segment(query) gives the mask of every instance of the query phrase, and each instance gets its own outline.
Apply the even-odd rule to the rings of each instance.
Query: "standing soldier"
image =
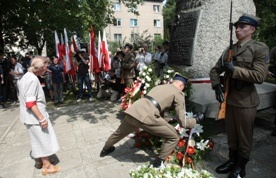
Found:
[[[254,84],[260,84],[264,82],[268,74],[269,49],[266,44],[252,40],[252,37],[255,32],[260,20],[260,19],[254,16],[246,14],[243,14],[235,24],[234,22],[236,37],[239,41],[233,45],[233,52],[232,61],[226,63],[225,59],[228,49],[220,58],[210,72],[210,76],[212,87],[216,93],[216,97],[219,102],[223,102],[224,101],[221,84],[219,78],[220,74],[224,72],[230,76],[229,91],[226,103],[226,112],[225,121],[229,150],[229,160],[223,164],[216,168],[216,172],[220,174],[226,174],[230,172],[228,178],[243,177],[246,175],[245,168],[251,152],[253,143],[253,129],[257,108],[260,103],[260,101]]]

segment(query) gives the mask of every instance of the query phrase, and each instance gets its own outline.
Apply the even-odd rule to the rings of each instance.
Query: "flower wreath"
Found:
[[[157,77],[155,73],[155,69],[153,65],[149,65],[151,66],[143,66],[142,71],[139,72],[139,76],[137,78],[134,82],[134,84],[131,88],[127,87],[124,90],[126,94],[122,97],[122,101],[121,105],[122,109],[126,110],[128,108],[137,100],[144,96],[149,91],[154,87],[158,85],[170,83],[172,83],[173,79],[172,80],[173,76],[177,73],[175,71],[168,67],[163,72],[163,73],[162,77]]]

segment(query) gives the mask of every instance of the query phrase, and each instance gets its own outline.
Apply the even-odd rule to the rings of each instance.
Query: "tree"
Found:
[[[168,41],[170,40],[170,31],[172,20],[173,18],[174,20],[175,12],[176,4],[176,0],[167,0],[167,1],[163,9],[162,16],[163,14],[164,26],[164,39]]]
[[[4,47],[6,48],[17,45],[22,48],[26,48],[33,45],[36,49],[38,54],[40,54],[47,41],[51,52],[54,45],[54,31],[56,30],[61,33],[63,32],[63,28],[66,28],[69,35],[77,33],[80,38],[88,38],[88,32],[92,24],[95,30],[101,30],[109,23],[113,23],[113,11],[112,2],[108,0],[65,0],[61,1],[57,0],[29,0],[25,1],[17,0],[10,1],[0,0],[0,53],[3,53]],[[125,4],[133,13],[137,14],[137,5],[143,2],[141,0],[118,0]]]
[[[258,34],[257,32],[256,36],[259,40],[264,42],[269,46],[271,47],[276,46],[276,11],[275,13],[276,5],[276,0],[268,0],[264,1],[260,0],[254,0],[256,6],[257,16],[261,18],[260,28],[258,30]]]

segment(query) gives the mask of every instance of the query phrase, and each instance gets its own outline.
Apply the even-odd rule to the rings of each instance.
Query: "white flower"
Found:
[[[143,92],[144,95],[148,93],[147,92],[145,89]]]
[[[150,87],[150,84],[149,83],[145,83],[145,84],[146,87]]]
[[[148,76],[145,77],[147,81],[151,81],[151,78]]]
[[[145,79],[142,79],[141,82],[144,83],[145,83]]]
[[[181,128],[179,124],[178,123],[175,127],[175,128],[179,133],[181,138],[187,137],[190,135],[186,134],[188,133],[186,132],[190,130],[182,127]]]
[[[157,79],[155,82],[155,86],[159,85],[161,81],[159,80],[161,79]]]
[[[169,74],[173,72],[170,70],[167,71]]]
[[[152,70],[151,67],[150,69],[149,67],[148,72],[150,72],[151,74]]]
[[[194,133],[196,133],[199,137],[200,133],[203,133],[203,128],[202,130],[203,126],[199,124],[196,124],[194,128],[192,129],[194,129]]]
[[[193,147],[195,146],[195,140],[191,139],[189,139],[188,144],[188,146]]]
[[[165,78],[168,79],[169,77],[169,75],[165,75]]]
[[[143,68],[143,70],[146,70],[147,68],[148,67],[144,65]]]
[[[144,72],[142,72],[142,76],[146,76],[146,73]]]
[[[203,151],[207,148],[209,147],[208,144],[209,140],[207,140],[204,142],[203,138],[201,141],[196,144],[197,148]]]

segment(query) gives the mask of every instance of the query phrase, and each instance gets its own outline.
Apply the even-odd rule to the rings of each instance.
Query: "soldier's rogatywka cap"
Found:
[[[175,74],[173,78],[173,80],[177,80],[181,81],[186,85],[189,79],[179,74]]]
[[[238,21],[234,23],[234,26],[238,25],[236,24],[238,23],[242,23],[249,24],[256,27],[258,26],[261,19],[252,15],[251,15],[244,13],[238,20]]]

